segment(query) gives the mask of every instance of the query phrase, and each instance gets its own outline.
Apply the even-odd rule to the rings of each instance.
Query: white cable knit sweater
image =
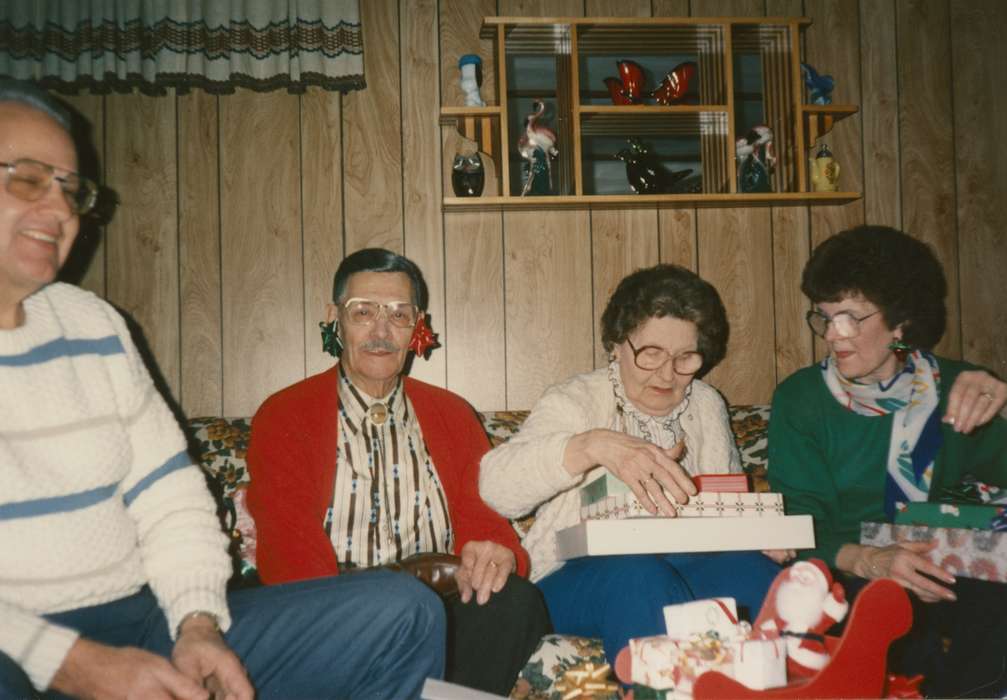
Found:
[[[172,632],[186,613],[201,609],[217,614],[225,630],[229,620],[224,589],[231,570],[226,546],[204,478],[186,454],[186,442],[172,414],[156,390],[118,313],[94,294],[57,282],[24,300],[25,324],[13,330],[0,330],[0,649],[22,667],[36,687],[45,690],[78,635],[71,630],[47,623],[39,614],[58,612],[112,601],[132,594],[148,583],[162,606]]]
[[[618,429],[616,398],[605,367],[573,378],[549,388],[538,401],[516,436],[487,453],[481,461],[480,494],[486,503],[508,518],[522,517],[537,508],[535,523],[521,542],[531,557],[531,581],[537,581],[563,566],[556,552],[556,532],[580,522],[580,500],[579,487],[587,475],[571,476],[562,465],[567,441],[578,433],[597,428]],[[691,474],[741,472],[741,466],[725,403],[715,389],[699,380],[694,380],[688,406],[680,417],[687,452],[682,464]]]

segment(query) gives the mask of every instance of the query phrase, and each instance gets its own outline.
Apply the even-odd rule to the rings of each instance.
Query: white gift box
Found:
[[[691,601],[686,603],[664,606],[663,611],[668,636],[674,639],[684,639],[714,633],[725,642],[738,636],[738,619],[735,599],[727,597]]]
[[[719,518],[671,518],[663,517],[612,519],[589,519],[559,531],[556,536],[557,553],[561,559],[601,555],[764,550],[771,549],[802,549],[815,547],[813,521],[811,515],[796,515],[754,519],[729,517]]]
[[[787,655],[785,638],[761,639],[744,640],[733,643],[733,675],[735,680],[754,690],[763,690],[787,685],[786,663]]]

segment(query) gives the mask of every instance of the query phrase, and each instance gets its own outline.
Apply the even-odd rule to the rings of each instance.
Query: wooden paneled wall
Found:
[[[85,229],[84,244],[91,256],[80,281],[130,314],[142,329],[165,381],[187,414],[250,415],[269,393],[331,364],[321,352],[317,326],[330,293],[331,276],[345,253],[376,244],[402,252],[419,262],[430,286],[432,324],[443,344],[428,361],[415,361],[413,375],[459,392],[479,409],[529,408],[546,385],[605,363],[597,323],[606,299],[620,278],[636,268],[667,260],[691,267],[719,287],[733,323],[728,359],[708,377],[733,403],[767,402],[777,382],[812,359],[816,348],[802,318],[808,304],[799,291],[799,274],[812,246],[839,230],[866,221],[900,226],[935,246],[949,280],[949,324],[939,352],[981,363],[1007,376],[1007,248],[1000,207],[1007,199],[1007,154],[999,125],[1007,100],[999,82],[1007,57],[1000,35],[1007,24],[1007,2],[989,0],[368,0],[362,3],[367,89],[344,96],[313,90],[302,96],[274,93],[84,96],[68,98],[95,124],[94,140],[105,182],[119,194],[120,206],[105,230]],[[815,21],[803,40],[808,61],[836,76],[835,102],[861,104],[861,113],[839,124],[828,140],[843,168],[844,189],[863,189],[864,199],[844,206],[739,209],[442,213],[440,104],[462,104],[455,61],[461,53],[491,53],[478,36],[483,15],[519,16],[711,16],[806,15]],[[490,73],[482,94],[495,94]]]

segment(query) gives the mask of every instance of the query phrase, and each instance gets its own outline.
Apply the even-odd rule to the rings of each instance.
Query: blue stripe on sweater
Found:
[[[6,356],[0,355],[0,366],[20,367],[43,363],[61,357],[68,357],[91,354],[104,355],[121,354],[125,351],[120,340],[115,334],[107,337],[92,339],[69,339],[61,337],[35,347],[24,353]]]
[[[160,479],[180,469],[190,466],[192,463],[186,451],[183,450],[172,457],[159,467],[147,475],[122,496],[126,506],[129,507],[136,498],[144,491]]]
[[[0,504],[0,521],[41,516],[81,509],[92,506],[110,498],[116,493],[117,483],[85,491],[59,496],[4,504]]]

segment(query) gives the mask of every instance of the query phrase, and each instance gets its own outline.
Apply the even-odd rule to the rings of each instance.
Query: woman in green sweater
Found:
[[[959,580],[927,558],[931,542],[907,543],[880,548],[858,544],[861,520],[892,520],[896,502],[930,500],[969,473],[988,483],[1007,487],[1007,421],[1001,413],[1007,396],[1007,385],[987,372],[966,363],[935,356],[929,351],[944,333],[946,283],[940,264],[926,244],[889,227],[863,226],[837,234],[817,247],[805,267],[801,288],[815,306],[807,315],[810,328],[826,342],[829,354],[822,363],[797,371],[777,388],[773,401],[769,434],[769,479],[773,491],[783,492],[788,513],[814,516],[817,548],[802,555],[819,557],[850,577],[848,587],[855,592],[867,579],[894,578],[912,594],[916,616],[914,635],[923,640],[942,617],[965,620],[963,609],[978,588],[980,597],[1007,599],[1005,593]],[[969,670],[947,668],[949,659],[937,654],[941,669],[918,657],[916,668],[929,671],[939,693],[957,694],[984,681]],[[984,607],[983,617],[1004,624],[1007,607],[1001,605],[997,616]],[[952,643],[952,663],[966,645]],[[1002,645],[993,661],[1004,662]]]

